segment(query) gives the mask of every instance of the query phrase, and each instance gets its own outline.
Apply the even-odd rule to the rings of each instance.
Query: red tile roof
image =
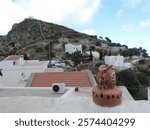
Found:
[[[19,60],[20,56],[21,55],[11,55],[6,58],[4,59],[8,61],[9,60]]]
[[[65,83],[65,86],[70,87],[90,87],[91,85],[87,71],[77,71],[73,72],[47,72],[39,73],[35,73],[35,75],[32,81],[31,86],[34,87],[51,87],[53,83]]]

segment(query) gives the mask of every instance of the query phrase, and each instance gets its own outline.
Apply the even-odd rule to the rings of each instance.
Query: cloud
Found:
[[[101,0],[1,0],[0,7],[0,18],[1,16],[0,25],[1,31],[0,33],[6,33],[9,29],[10,31],[10,26],[16,22],[18,22],[30,16],[35,17],[33,18],[44,20],[44,21],[57,23],[59,24],[64,23],[69,21],[69,23],[82,25],[86,24],[91,21],[94,15],[100,6],[101,4]]]
[[[91,35],[95,35],[96,33],[94,29],[90,28],[91,29],[86,29],[82,31],[83,33]]]
[[[0,16],[1,20],[0,21],[0,33],[3,34],[7,33],[7,32],[11,27],[13,23],[19,21],[23,18],[22,16],[23,12],[25,15],[25,13],[20,6],[15,3],[14,3],[9,0],[1,0],[0,7]]]
[[[142,32],[140,31],[144,31],[148,30],[149,32],[150,26],[150,17],[149,19],[145,19],[141,21],[138,21],[137,24],[132,25],[134,24],[129,24],[123,25],[121,26],[121,30],[127,32],[132,32],[136,29],[136,30]],[[136,27],[137,28],[135,28],[135,27]]]
[[[91,20],[92,17],[95,13],[100,5],[100,0],[93,0],[92,2],[88,0],[87,1],[89,2],[85,3],[87,4],[82,7],[84,8],[80,8],[78,11],[78,15],[79,14],[76,19],[78,20],[78,22],[83,24],[86,23]]]
[[[130,8],[134,8],[141,4],[142,1],[143,3],[143,0],[122,0],[123,6],[129,7]]]
[[[134,30],[134,26],[132,24],[128,24],[126,25],[122,25],[121,30],[127,32],[132,32]]]
[[[146,20],[142,20],[139,24],[139,27],[142,28],[146,28],[146,29],[150,27],[150,19],[144,19]]]
[[[119,9],[117,13],[116,14],[117,19],[118,18],[122,16],[123,14],[123,9]]]

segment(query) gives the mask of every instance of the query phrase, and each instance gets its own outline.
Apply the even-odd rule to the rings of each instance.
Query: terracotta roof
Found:
[[[4,59],[7,60],[19,60],[20,56],[21,55],[11,55],[6,58]]]
[[[70,87],[88,87],[92,86],[90,81],[89,78],[87,71],[77,71],[73,72],[51,72],[35,73],[35,74],[31,84],[32,87],[51,87],[53,83],[65,83],[65,86]]]

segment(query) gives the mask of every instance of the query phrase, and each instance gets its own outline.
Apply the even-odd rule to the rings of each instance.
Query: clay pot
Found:
[[[99,89],[98,87],[94,87],[92,91],[93,100],[95,104],[106,107],[113,107],[121,104],[122,102],[122,90],[120,88],[116,87],[115,87],[112,89],[105,89],[103,88]]]
[[[112,67],[113,66],[101,65],[99,68],[99,70],[97,74],[97,80],[98,86],[95,86],[92,91],[92,95],[94,103],[98,105],[103,106],[111,107],[119,105],[122,103],[122,90],[116,86],[116,78],[115,73]]]

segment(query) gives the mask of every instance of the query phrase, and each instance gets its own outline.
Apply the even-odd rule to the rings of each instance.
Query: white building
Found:
[[[23,56],[16,55],[12,55],[10,56],[9,56],[3,61],[0,62],[0,68],[3,75],[1,81],[1,85],[5,87],[11,87],[9,86],[16,87],[24,87],[27,81],[31,74],[32,73],[38,72],[42,72],[46,70],[48,65],[49,61],[30,60],[27,60],[27,61],[23,59]]]
[[[65,62],[61,60],[51,60],[51,62],[52,66],[61,67],[62,67],[62,68],[66,66]]]
[[[101,43],[101,47],[103,48],[107,48],[109,46],[105,43]]]
[[[131,68],[132,66],[132,64],[128,62],[129,63],[124,63],[124,67],[127,68]]]
[[[75,52],[80,51],[82,54],[82,45],[81,44],[77,45],[76,45],[69,43],[67,44],[65,44],[65,52],[69,52],[67,53],[72,54]]]
[[[104,58],[105,62],[105,64],[112,65],[115,67],[119,67],[130,68],[132,66],[131,63],[125,63],[124,61],[124,57],[119,55],[117,56],[105,56],[105,60]]]
[[[119,52],[121,49],[122,51],[126,50],[126,47],[124,46],[120,47],[112,47],[108,48],[112,51],[110,52]]]
[[[124,57],[119,55],[117,56],[105,56],[105,64],[116,66],[124,66]]]
[[[99,59],[100,54],[96,51],[92,51],[92,54],[95,59]],[[87,54],[90,55],[90,51],[86,51]]]

